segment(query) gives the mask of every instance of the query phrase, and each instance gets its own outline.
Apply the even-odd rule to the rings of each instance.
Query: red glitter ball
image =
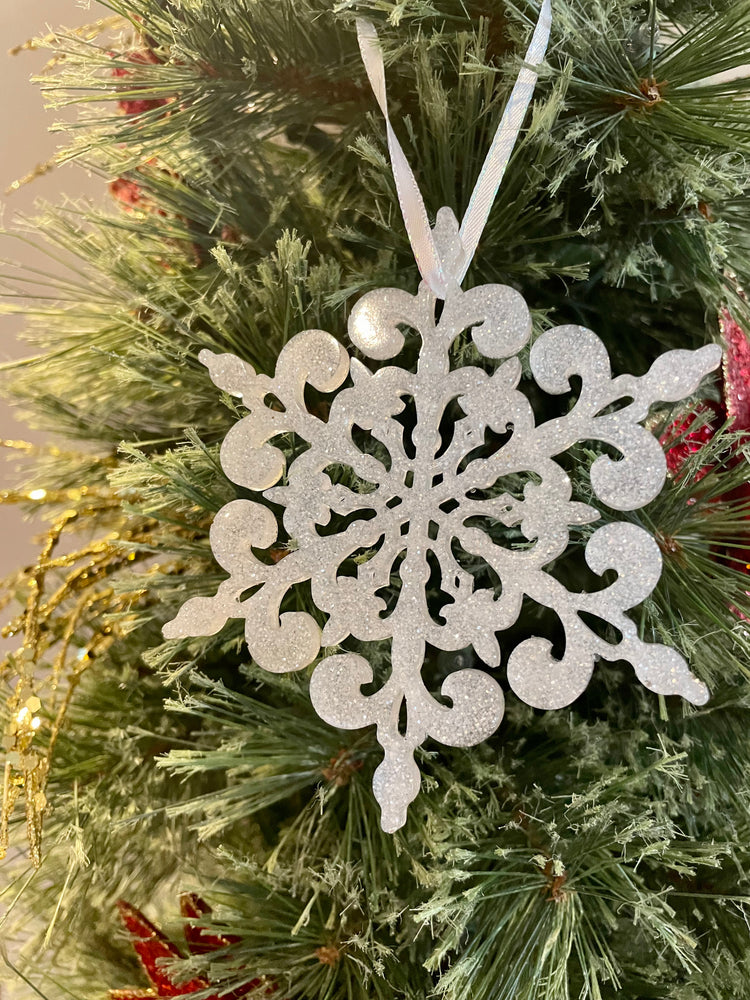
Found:
[[[678,417],[667,429],[660,439],[661,444],[666,450],[667,467],[671,475],[678,476],[688,458],[702,449],[713,437],[724,421],[724,412],[719,404],[707,401],[698,406],[695,412],[683,417]],[[696,475],[696,481],[704,477],[710,470],[710,466],[704,466]],[[695,430],[689,429],[695,425]]]
[[[679,477],[688,458],[701,451],[727,421],[732,430],[741,434],[750,434],[750,342],[745,331],[725,308],[720,315],[720,327],[724,342],[723,383],[723,398],[721,404],[705,401],[697,407],[695,412],[678,418],[672,423],[662,437],[661,442],[665,448],[668,469],[673,476]],[[731,548],[722,546],[715,549],[715,554],[737,570],[750,574],[750,544]],[[747,478],[741,484],[720,497],[719,502],[750,502],[750,482]],[[733,452],[727,459],[730,468],[746,461],[741,450],[734,445]],[[711,471],[712,465],[704,465],[694,476],[694,481],[698,481]],[[730,610],[740,618],[746,619],[745,615],[731,604]],[[696,501],[691,497],[688,504]],[[750,531],[750,516],[747,523]]]
[[[721,330],[726,346],[723,366],[724,384],[724,396],[727,415],[732,419],[733,430],[750,431],[750,342],[746,333],[735,321],[726,308],[722,312],[720,322]]]

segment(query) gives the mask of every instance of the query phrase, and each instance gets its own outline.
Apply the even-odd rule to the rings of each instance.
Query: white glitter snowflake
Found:
[[[530,368],[538,387],[549,395],[570,392],[570,376],[581,378],[581,394],[567,413],[537,426],[529,399],[517,389],[522,367],[517,356],[531,336],[530,313],[520,293],[503,285],[484,285],[463,292],[455,281],[436,320],[436,299],[423,282],[416,296],[395,288],[370,291],[354,307],[349,322],[350,339],[363,355],[380,362],[400,354],[406,328],[422,338],[416,372],[390,366],[371,371],[325,331],[309,330],[294,337],[281,352],[273,379],[232,355],[200,354],[216,385],[241,398],[250,412],[229,431],[221,450],[221,463],[229,479],[284,508],[283,523],[294,549],[277,563],[254,555],[277,542],[277,518],[264,502],[236,499],[218,512],[209,535],[215,558],[230,574],[213,598],[192,597],[163,631],[167,637],[214,634],[231,618],[245,618],[247,646],[258,665],[271,672],[297,671],[313,662],[322,646],[333,647],[347,640],[391,640],[391,676],[375,694],[361,692],[374,676],[366,658],[350,651],[324,656],[313,672],[310,689],[315,710],[331,725],[349,730],[375,724],[385,755],[373,779],[385,831],[399,829],[421,782],[413,751],[429,736],[451,746],[471,746],[493,734],[505,711],[501,687],[487,672],[459,668],[444,681],[438,703],[421,678],[427,645],[454,652],[471,646],[489,668],[501,664],[498,635],[515,624],[525,596],[557,613],[565,633],[565,654],[556,660],[547,639],[532,636],[520,642],[507,658],[508,684],[523,701],[537,708],[556,710],[583,693],[598,658],[629,661],[646,688],[703,704],[709,693],[674,649],[641,641],[636,625],[623,613],[649,596],[661,573],[661,552],[651,535],[629,522],[610,523],[592,533],[584,553],[594,574],[616,571],[616,581],[593,593],[571,593],[544,569],[567,549],[570,528],[599,518],[594,507],[571,500],[571,483],[554,458],[579,441],[604,441],[622,457],[597,456],[590,469],[592,491],[606,505],[621,512],[640,508],[655,497],[665,482],[666,463],[659,442],[641,425],[654,401],[680,401],[721,361],[719,346],[666,353],[644,377],[612,376],[606,348],[595,334],[581,326],[559,326],[539,336],[530,351]],[[468,329],[480,354],[502,362],[491,375],[474,366],[450,369],[449,348]],[[452,273],[460,251],[455,217],[443,208],[434,231],[447,273]],[[279,611],[285,595],[302,581],[309,581],[314,605],[328,617],[323,632],[310,614]],[[285,474],[285,456],[270,441],[291,433],[309,443]],[[337,392],[326,420],[304,403],[307,383],[323,393]],[[437,614],[428,607],[427,587],[437,565],[446,602]],[[500,587],[481,587],[465,565],[473,560],[495,571]],[[581,614],[609,622],[622,636],[609,644],[588,627]],[[498,543],[487,530],[495,523],[520,530],[520,544]],[[337,481],[336,470],[344,465],[358,477],[356,490]],[[396,419],[409,404],[416,420]],[[343,563],[356,567],[356,575],[339,575]],[[486,447],[486,432],[496,436],[497,448]],[[389,608],[382,595],[397,593]],[[445,421],[458,403],[458,419]]]

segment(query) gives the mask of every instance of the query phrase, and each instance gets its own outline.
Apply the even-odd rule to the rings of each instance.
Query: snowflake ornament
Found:
[[[508,286],[491,284],[460,290],[461,249],[454,213],[443,208],[433,233],[448,283],[438,317],[436,296],[423,281],[416,296],[399,289],[378,289],[363,296],[350,314],[349,337],[361,354],[379,363],[396,357],[405,345],[404,328],[421,337],[416,371],[394,366],[365,366],[327,332],[308,329],[283,347],[272,379],[236,357],[203,351],[200,356],[217,386],[241,398],[249,413],[230,430],[221,448],[221,466],[232,481],[259,494],[258,500],[234,499],[217,514],[210,532],[212,551],[229,576],[213,597],[190,598],[163,631],[168,638],[215,634],[231,617],[244,619],[247,645],[256,663],[270,672],[298,671],[315,661],[321,647],[340,647],[346,640],[391,641],[391,676],[374,694],[361,691],[374,678],[371,666],[361,653],[339,652],[322,657],[311,676],[310,695],[317,713],[332,726],[351,730],[375,724],[385,755],[372,780],[386,832],[401,828],[421,782],[413,751],[429,736],[450,746],[472,746],[493,734],[504,715],[504,697],[497,680],[481,669],[457,669],[445,679],[437,702],[421,677],[427,645],[452,652],[471,647],[488,668],[499,667],[503,653],[497,637],[516,623],[524,597],[557,612],[565,633],[565,654],[557,660],[547,639],[529,636],[507,655],[507,684],[525,703],[539,709],[567,706],[587,688],[597,658],[629,661],[646,688],[703,705],[709,694],[676,650],[640,640],[637,627],[624,613],[648,597],[661,575],[661,552],[650,534],[630,522],[610,523],[592,532],[585,549],[586,563],[596,575],[614,569],[617,580],[593,593],[568,591],[546,569],[568,546],[570,527],[598,520],[594,507],[571,499],[571,482],[555,458],[580,441],[601,441],[620,453],[618,460],[600,454],[589,469],[592,491],[605,506],[618,511],[635,511],[656,497],[665,480],[666,461],[659,442],[641,425],[654,401],[676,402],[697,389],[703,377],[721,363],[720,347],[669,351],[645,375],[612,377],[606,348],[594,332],[577,325],[558,326],[542,334],[532,345],[528,361],[536,384],[547,395],[568,393],[572,375],[581,378],[580,397],[566,414],[537,425],[530,401],[518,388],[522,368],[518,356],[531,337],[531,316],[522,295]],[[499,362],[492,374],[476,366],[451,368],[450,346],[466,330],[483,357]],[[323,632],[311,614],[280,611],[286,593],[308,580],[314,605],[327,619]],[[262,499],[283,508],[283,526],[296,545],[277,563],[255,555],[277,542],[277,518]],[[272,440],[292,432],[310,445],[285,470],[285,458]],[[335,395],[327,420],[305,405],[305,385]],[[591,615],[616,627],[622,639],[610,644],[590,629],[581,615]],[[437,564],[446,603],[437,614],[428,605],[427,588]],[[494,571],[501,587],[478,586],[465,555]],[[491,537],[494,524],[517,528],[525,541],[515,546]],[[357,490],[338,482],[334,470],[343,466],[355,473]],[[502,438],[496,450],[485,447],[486,432]],[[383,598],[397,579],[396,603]],[[408,404],[416,421],[398,421]]]
[[[602,441],[622,457],[598,456],[589,469],[592,493],[611,509],[630,512],[653,500],[664,484],[667,464],[659,442],[641,425],[654,401],[674,402],[693,392],[722,359],[719,346],[666,353],[644,377],[612,376],[605,346],[593,332],[576,325],[559,326],[542,334],[530,349],[529,364],[538,388],[551,395],[568,393],[572,375],[583,383],[578,400],[568,413],[537,426],[530,400],[520,391],[520,353],[531,338],[531,317],[523,297],[512,288],[492,283],[463,291],[460,286],[478,244],[528,107],[550,34],[551,2],[544,0],[531,43],[460,226],[450,208],[441,209],[432,230],[419,188],[388,117],[384,65],[373,24],[358,18],[357,33],[365,69],[386,122],[387,139],[401,211],[423,281],[416,296],[399,289],[377,289],[360,298],[349,318],[350,339],[363,356],[379,363],[396,357],[405,346],[404,328],[421,338],[416,368],[364,365],[327,332],[312,329],[294,337],[280,353],[273,379],[232,355],[200,354],[217,386],[240,397],[250,412],[230,430],[221,448],[221,463],[230,480],[261,495],[228,503],[216,516],[209,536],[215,557],[230,575],[212,598],[191,598],[164,630],[165,637],[214,634],[231,618],[244,618],[247,646],[258,665],[272,672],[298,671],[315,661],[322,646],[342,648],[346,640],[391,642],[391,674],[378,691],[362,691],[373,682],[373,669],[360,652],[345,651],[323,656],[311,676],[310,695],[317,713],[332,726],[353,730],[374,724],[385,755],[372,780],[386,832],[400,829],[421,782],[413,754],[428,736],[450,746],[472,746],[493,734],[503,718],[504,696],[497,681],[483,669],[456,669],[442,683],[438,702],[422,679],[427,646],[455,652],[471,647],[489,669],[506,659],[508,684],[523,701],[539,709],[562,708],[585,691],[597,658],[628,660],[645,687],[702,705],[709,693],[675,650],[640,640],[636,625],[624,614],[651,594],[661,573],[661,552],[651,535],[630,522],[609,523],[590,534],[584,558],[595,575],[615,570],[617,580],[595,592],[569,592],[547,569],[568,547],[571,526],[595,522],[601,515],[589,504],[573,501],[570,478],[554,459],[579,441]],[[565,652],[559,660],[544,637],[526,637],[503,657],[498,638],[517,622],[524,597],[555,611],[565,632]],[[466,332],[482,356],[498,363],[491,374],[477,366],[451,367],[451,345]],[[315,607],[327,618],[323,632],[310,614],[280,610],[289,590],[308,580]],[[278,540],[277,518],[263,500],[283,508],[283,526],[295,546],[280,562],[257,557]],[[285,457],[272,441],[290,432],[310,444],[285,470]],[[327,420],[305,405],[305,386],[335,394]],[[610,644],[588,627],[584,615],[612,624],[622,638]],[[438,611],[427,602],[436,575],[445,601]],[[342,465],[354,473],[354,490],[338,480]],[[513,545],[497,526],[515,529],[524,541]],[[479,584],[494,576],[500,587]]]

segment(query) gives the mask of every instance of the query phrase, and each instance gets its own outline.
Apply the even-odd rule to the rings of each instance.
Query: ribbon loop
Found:
[[[358,41],[365,69],[377,102],[385,118],[388,145],[396,188],[407,233],[420,274],[437,298],[444,299],[450,283],[462,281],[471,263],[519,134],[538,78],[536,68],[543,59],[547,49],[551,26],[551,0],[543,0],[539,18],[522,67],[511,94],[476,183],[460,228],[460,236],[464,252],[453,274],[446,274],[416,179],[393,129],[389,118],[384,65],[375,27],[368,19],[357,19]]]
[[[444,298],[446,283],[440,256],[431,231],[426,209],[414,175],[390,122],[386,91],[384,65],[375,27],[369,20],[357,19],[358,40],[364,66],[376,100],[385,118],[387,139],[394,179],[408,237],[419,269],[423,278],[438,297]]]

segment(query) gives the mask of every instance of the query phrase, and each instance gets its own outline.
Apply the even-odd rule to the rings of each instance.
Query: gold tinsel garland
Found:
[[[146,525],[133,526],[120,511],[120,501],[106,486],[84,487],[60,491],[0,491],[0,503],[34,503],[58,509],[53,522],[43,536],[37,561],[8,581],[0,607],[8,606],[14,596],[25,595],[24,609],[1,630],[2,637],[21,636],[21,646],[0,662],[0,680],[8,686],[7,719],[3,740],[5,755],[0,813],[0,860],[9,848],[10,823],[19,799],[23,793],[30,860],[36,868],[42,863],[42,824],[48,807],[46,790],[55,747],[81,677],[121,634],[125,616],[140,592],[117,593],[109,583],[112,574],[137,558],[131,546],[148,538]],[[99,522],[104,514],[110,529],[106,535],[70,552],[56,555],[60,540],[85,525]],[[24,442],[0,441],[1,446],[28,453],[38,450]]]

